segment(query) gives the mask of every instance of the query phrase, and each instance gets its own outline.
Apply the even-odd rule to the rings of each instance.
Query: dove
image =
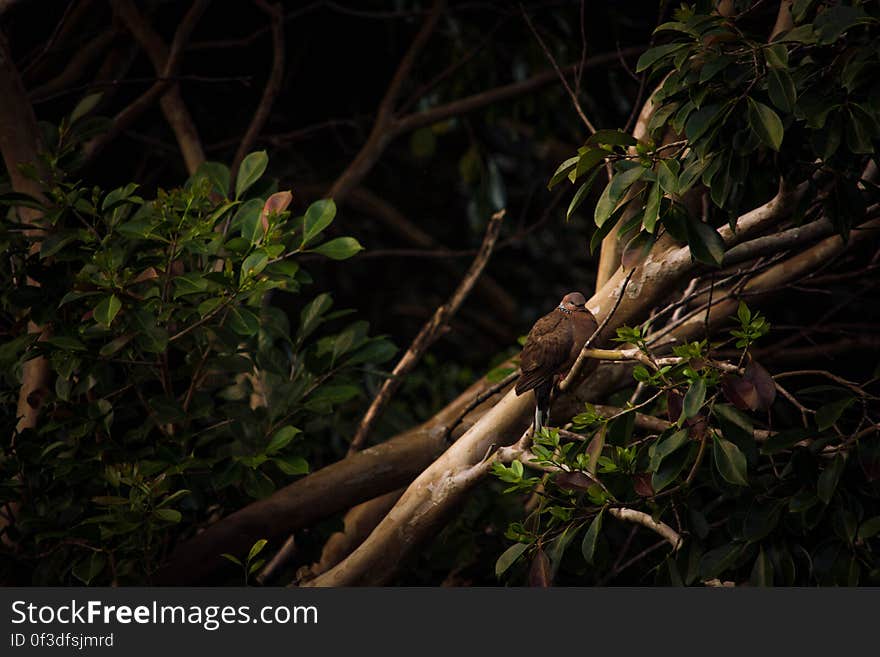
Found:
[[[585,296],[578,292],[572,292],[564,296],[556,308],[536,322],[529,333],[521,354],[521,373],[515,386],[517,396],[534,389],[536,404],[534,425],[536,434],[548,422],[551,392],[558,380],[570,369],[586,342],[596,330],[598,325],[594,316],[587,308]]]

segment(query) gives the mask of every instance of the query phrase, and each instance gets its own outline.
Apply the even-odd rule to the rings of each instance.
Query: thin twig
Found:
[[[555,58],[552,54],[532,22],[523,5],[520,5],[521,12],[525,21],[538,42],[557,74],[563,85],[570,97],[578,115],[591,134],[596,133],[596,128],[588,118],[581,107],[578,97],[560,68]],[[575,67],[578,77],[582,74],[584,66],[584,59],[582,54],[582,59]]]
[[[268,118],[274,102],[282,84],[285,64],[285,44],[283,11],[280,3],[271,4],[263,0],[254,0],[258,7],[269,16],[271,28],[273,54],[271,70],[258,106],[234,156],[230,171],[230,181],[233,186],[240,164],[252,147]]]
[[[462,280],[447,303],[437,308],[432,317],[423,327],[394,369],[390,377],[385,381],[365,414],[349,448],[349,455],[355,452],[362,446],[380,414],[400,385],[404,376],[409,373],[421,359],[426,350],[435,342],[444,327],[456,313],[463,302],[470,292],[487,263],[499,234],[505,211],[501,210],[493,215],[489,223],[479,252]]]

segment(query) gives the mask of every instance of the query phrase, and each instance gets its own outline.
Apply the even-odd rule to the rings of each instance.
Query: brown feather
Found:
[[[563,365],[569,360],[574,342],[572,321],[570,315],[556,309],[537,321],[529,333],[521,355],[521,375],[516,384],[516,393],[521,394],[550,381]]]

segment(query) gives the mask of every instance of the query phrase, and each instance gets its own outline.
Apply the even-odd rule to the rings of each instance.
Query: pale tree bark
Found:
[[[35,165],[37,171],[41,171],[39,152],[42,147],[40,134],[35,115],[10,52],[6,37],[0,32],[0,138],[0,151],[14,191],[24,193],[42,200],[43,195],[41,183],[23,174],[20,167],[27,164]],[[17,432],[36,427],[39,413],[49,378],[48,362],[42,356],[26,361],[22,368],[22,376],[17,405]],[[38,210],[27,208],[19,208],[18,213],[22,222],[34,226],[24,232],[31,242],[31,253],[38,253],[46,229],[42,224],[42,213]],[[28,331],[46,337],[50,327],[39,326],[29,320]],[[35,287],[40,286],[35,280],[28,279],[27,284]]]

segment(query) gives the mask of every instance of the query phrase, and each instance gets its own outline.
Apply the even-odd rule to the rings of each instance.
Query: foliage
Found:
[[[725,247],[716,228],[727,220],[732,226],[740,212],[766,201],[776,190],[773,180],[781,177],[787,189],[804,182],[813,192],[819,182],[832,181],[824,200],[802,210],[805,219],[825,213],[844,237],[865,215],[866,205],[859,186],[866,153],[871,155],[880,132],[877,75],[880,57],[874,47],[880,27],[880,15],[872,3],[848,6],[799,1],[794,8],[795,27],[766,42],[766,34],[751,33],[737,21],[684,5],[675,12],[675,20],[657,26],[656,34],[671,41],[648,50],[641,56],[636,70],[648,72],[659,87],[651,101],[656,104],[643,141],[617,130],[600,130],[589,138],[575,157],[564,161],[549,182],[551,187],[565,179],[579,184],[568,210],[569,217],[583,201],[606,162],[615,170],[595,207],[592,251],[616,226],[618,237],[626,242],[623,264],[632,268],[646,256],[652,243],[664,232],[689,245],[693,258],[710,266],[720,266]],[[700,183],[709,191],[710,211],[707,222],[694,215],[682,197]],[[776,175],[753,175],[756,170]]]
[[[3,447],[0,503],[22,510],[6,534],[19,548],[3,562],[16,570],[15,580],[37,583],[144,583],[174,544],[210,519],[265,496],[309,470],[309,458],[326,434],[322,418],[362,396],[360,379],[395,353],[387,339],[370,336],[365,321],[340,321],[350,311],[334,310],[331,294],[307,292],[312,278],[297,260],[308,252],[342,261],[362,248],[352,237],[324,238],[337,212],[332,200],[317,201],[300,217],[287,211],[292,196],[262,177],[268,163],[265,152],[252,153],[242,163],[230,198],[230,171],[220,163],[206,163],[185,185],[144,200],[133,183],[107,192],[65,177],[66,166],[78,153],[74,136],[79,124],[75,116],[58,127],[53,154],[46,158],[45,202],[6,194],[0,201],[13,210],[24,202],[41,207],[50,226],[38,251],[31,249],[17,220],[3,223],[2,317]],[[34,357],[49,360],[51,379],[38,428],[15,433],[15,402],[23,364]],[[22,331],[27,320],[50,327],[44,340]],[[300,311],[292,318],[271,302],[273,292]],[[248,558],[247,574],[256,569]]]
[[[617,565],[602,531],[602,512],[611,506],[643,507],[656,518],[672,515],[687,540],[677,553],[667,544],[665,558],[653,574],[654,582],[686,585],[721,577],[763,585],[854,584],[878,581],[877,546],[872,540],[880,521],[880,491],[876,488],[877,448],[850,437],[872,422],[867,398],[837,385],[801,391],[805,396],[830,395],[835,399],[819,408],[806,426],[775,431],[761,428],[772,418],[787,415],[777,400],[773,377],[752,360],[739,376],[711,359],[707,343],[696,342],[675,348],[675,364],[652,369],[637,365],[633,378],[648,386],[649,399],[605,418],[590,405],[572,420],[573,429],[583,433],[581,442],[563,441],[558,430],[544,428],[536,438],[525,467],[547,469],[552,473],[542,478],[527,475],[523,463],[495,464],[492,472],[507,485],[505,492],[530,493],[542,488],[540,505],[523,521],[511,522],[506,535],[517,542],[499,557],[495,571],[500,576],[525,555],[550,561],[549,571],[555,575],[562,565],[568,544],[582,531],[582,562],[570,569],[581,574],[593,567],[596,577],[615,573]],[[636,412],[667,415],[667,428],[639,439],[635,421]],[[742,305],[738,314],[740,327],[731,331],[731,343],[739,334],[754,334],[756,323],[765,328],[765,320]],[[623,326],[618,332],[621,341],[634,341],[649,359],[655,356],[639,336],[640,330]],[[591,461],[596,446],[600,455]]]
[[[497,559],[496,575],[518,571],[512,566],[530,561],[530,583],[612,578],[627,566],[628,528],[607,521],[607,508],[636,507],[670,523],[686,540],[678,552],[662,540],[650,550],[664,549],[659,565],[639,572],[638,579],[683,586],[719,578],[759,585],[855,584],[880,581],[876,536],[880,520],[876,446],[858,439],[877,424],[869,393],[846,381],[798,391],[798,399],[777,397],[777,381],[752,355],[752,347],[771,331],[767,319],[741,302],[729,338],[711,344],[706,340],[675,346],[672,357],[662,358],[652,351],[649,327],[621,327],[617,338],[643,355],[632,374],[639,387],[624,392],[621,412],[607,418],[589,405],[571,420],[582,439],[573,442],[552,428],[537,435],[528,460],[493,468],[508,492],[540,495],[540,502],[523,521],[512,522],[506,535],[516,542]],[[844,238],[867,214],[862,172],[880,134],[876,46],[880,17],[875,4],[794,2],[794,26],[766,42],[767,34],[749,31],[747,20],[718,16],[703,5],[683,5],[654,33],[667,41],[644,52],[636,68],[657,84],[653,113],[642,140],[618,130],[598,130],[550,177],[550,188],[565,180],[577,185],[567,215],[575,214],[606,165],[613,171],[594,208],[592,250],[614,229],[623,244],[623,268],[638,266],[662,234],[688,244],[693,259],[712,267],[721,265],[726,248],[717,228],[772,197],[777,179],[789,192],[799,185],[806,191],[795,221],[827,216]],[[668,418],[662,430],[637,429],[636,412]],[[704,217],[696,216],[686,198],[702,185],[705,190]],[[739,351],[736,366],[712,357],[723,349]],[[583,535],[581,560],[565,550],[576,535]],[[527,468],[544,469],[545,477],[527,476]],[[533,577],[546,571],[550,580]]]

